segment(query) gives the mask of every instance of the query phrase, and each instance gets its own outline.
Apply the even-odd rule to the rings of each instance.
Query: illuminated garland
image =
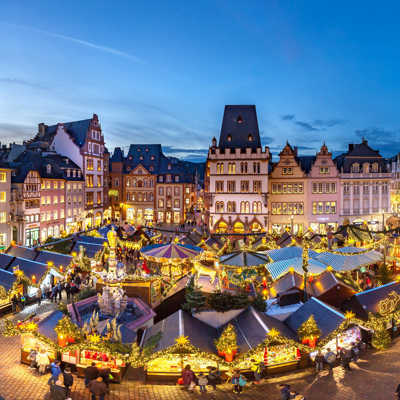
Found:
[[[237,342],[237,335],[234,327],[230,324],[227,325],[227,326],[221,334],[219,338],[214,341],[215,346],[219,352],[224,353],[232,353],[232,352],[237,350],[238,347]]]

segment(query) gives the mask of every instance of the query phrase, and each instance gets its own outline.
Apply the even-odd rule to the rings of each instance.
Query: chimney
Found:
[[[354,147],[354,144],[349,144],[348,147],[349,151],[353,151]]]
[[[38,133],[40,138],[44,137],[46,129],[47,126],[43,123],[39,123],[38,126]]]

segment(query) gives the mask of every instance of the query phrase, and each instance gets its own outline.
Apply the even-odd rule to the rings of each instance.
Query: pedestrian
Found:
[[[63,385],[63,384],[60,378],[55,383],[51,382],[50,387],[51,400],[66,400],[67,398],[67,394],[66,389]]]
[[[25,295],[23,295],[20,297],[21,309],[22,310],[23,310],[25,306],[26,299]]]
[[[14,294],[11,299],[12,307],[12,313],[16,313],[17,309],[18,302],[18,298],[16,294],[14,292]]]
[[[61,301],[62,297],[63,286],[62,282],[58,282],[57,287],[57,292],[59,297],[59,301]]]
[[[346,349],[342,348],[339,353],[340,359],[343,369],[350,371],[351,371],[350,364],[349,366],[351,359],[351,351]]]
[[[38,368],[39,374],[43,375],[45,373],[47,368],[50,363],[50,361],[48,355],[48,354],[45,349],[42,348],[39,352],[36,357],[36,362],[38,366]]]
[[[110,368],[101,368],[103,369],[99,369],[99,377],[100,375],[103,379],[103,382],[106,384],[107,388],[108,389],[109,389],[110,377],[112,377],[111,370]]]
[[[206,376],[205,376],[203,372],[200,372],[198,376],[198,382],[200,390],[200,393],[206,393],[206,385],[208,384],[208,380]]]
[[[88,386],[90,393],[91,391],[92,397],[91,395],[91,400],[95,400],[99,399],[100,400],[104,400],[107,392],[107,387],[105,383],[103,382],[103,378],[99,376],[94,380],[91,381]]]
[[[68,301],[70,300],[71,292],[71,286],[69,281],[65,284],[65,288],[67,300]]]
[[[41,289],[39,286],[37,293],[38,306],[42,305],[41,304],[42,296],[43,294]]]
[[[51,376],[49,379],[48,384],[55,383],[59,378],[62,372],[60,366],[60,362],[58,359],[50,364],[51,372]]]
[[[36,348],[32,348],[28,356],[28,361],[30,361],[30,369],[36,369],[37,367],[37,360],[36,362],[37,355],[38,353]]]
[[[208,383],[215,391],[217,388],[217,382],[218,384],[220,380],[220,376],[218,371],[216,367],[210,366],[206,368],[209,370],[207,377]]]
[[[318,373],[321,371],[323,371],[324,359],[324,357],[320,349],[319,349],[315,357],[315,363],[316,373]]]
[[[243,391],[243,387],[245,386],[247,382],[245,378],[241,375],[239,370],[235,370],[235,371],[232,377],[232,381],[231,381],[234,387],[233,392],[237,394],[239,394]]]
[[[194,373],[191,369],[190,365],[186,365],[182,373],[183,384],[185,388],[192,392],[193,392],[195,385],[196,387],[196,381],[195,383],[196,378]]]
[[[56,285],[55,284],[52,288],[51,293],[51,302],[52,302],[56,301],[57,291],[58,290]]]
[[[95,362],[93,362],[92,361],[91,366],[87,367],[84,374],[85,375],[84,382],[85,380],[85,385],[87,388],[90,382],[90,381],[95,380],[99,375],[99,371],[96,366]]]
[[[304,396],[293,390],[291,392],[290,390],[290,395],[289,399],[298,400],[305,400]]]
[[[281,398],[281,400],[290,400],[290,385],[284,384],[280,384],[279,387],[280,394]]]
[[[72,375],[71,370],[68,366],[64,371],[63,374],[63,378],[64,386],[66,390],[66,394],[68,398],[71,398],[71,388],[73,384],[73,380],[74,380]]]
[[[352,359],[355,363],[358,361],[360,351],[359,346],[360,345],[353,342],[352,345],[351,351]]]
[[[326,362],[327,363],[330,370],[332,370],[334,366],[336,359],[336,355],[332,352],[330,348],[327,348],[327,352],[324,357]]]
[[[264,365],[262,362],[259,362],[255,361],[257,360],[251,359],[251,364],[252,362],[251,369],[252,371],[254,376],[254,380],[253,384],[258,384],[260,383]]]

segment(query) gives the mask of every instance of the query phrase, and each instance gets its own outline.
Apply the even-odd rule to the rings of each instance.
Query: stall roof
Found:
[[[13,260],[14,258],[14,256],[3,253],[0,253],[0,268],[5,269],[7,269]]]
[[[203,351],[214,353],[215,351],[214,340],[218,337],[217,330],[198,320],[189,314],[179,309],[178,311],[154,325],[150,328],[146,329],[144,338],[142,342],[146,345],[151,338],[161,332],[161,337],[153,352],[156,352],[165,349],[174,345],[177,338],[181,336],[187,336],[191,344]]]
[[[274,261],[279,261],[298,257],[302,257],[303,248],[298,246],[289,246],[291,247],[286,247],[278,249],[268,250],[263,253],[265,253]],[[314,258],[319,254],[313,250],[309,250],[309,258]]]
[[[0,270],[0,285],[4,287],[7,291],[11,289],[13,284],[16,280],[16,276],[11,272],[1,269]]]
[[[300,257],[296,257],[278,261],[268,264],[265,266],[271,275],[273,280],[277,279],[281,276],[288,273],[290,268],[293,268],[296,273],[302,274],[303,272],[302,265],[303,261],[301,255]],[[319,274],[325,271],[326,265],[319,261],[309,257],[308,267],[309,273],[314,274]]]
[[[273,297],[277,296],[276,295],[284,293],[295,288],[298,289],[303,290],[304,286],[304,281],[303,276],[295,272],[291,272],[282,276],[272,283],[270,290],[271,296],[273,293]]]
[[[31,279],[34,274],[38,282],[43,276],[47,274],[48,270],[47,265],[39,262],[18,257],[14,259],[9,268],[11,271],[13,267],[19,266],[19,269],[23,271],[25,275]]]
[[[85,252],[88,257],[93,258],[97,252],[101,250],[102,249],[102,245],[91,243],[79,241],[77,241],[74,245],[71,251],[71,252],[76,251],[74,252],[79,253],[80,247],[82,245],[85,250]]]
[[[37,255],[37,251],[21,246],[11,246],[7,249],[6,253],[9,255],[16,257],[21,257],[25,259],[31,260],[35,259]]]
[[[268,332],[272,329],[278,330],[284,337],[296,340],[296,334],[282,322],[261,312],[257,311],[252,307],[249,307],[246,311],[242,312],[239,316],[228,322],[234,326],[237,334],[238,345],[242,353],[247,351],[250,349],[255,347],[264,341]],[[222,332],[225,327],[224,327],[219,330],[219,335]]]
[[[312,296],[318,297],[330,290],[338,285],[346,286],[351,291],[355,294],[355,290],[353,288],[337,278],[333,272],[329,271],[325,271],[313,280],[312,282],[308,283],[307,288],[312,290],[306,290],[314,295]]]
[[[35,261],[47,264],[48,261],[53,261],[54,265],[57,267],[62,266],[67,266],[71,263],[72,259],[71,255],[67,255],[59,253],[47,251],[40,251],[37,256],[35,260]]]
[[[386,299],[390,293],[394,291],[398,294],[400,294],[400,282],[396,281],[374,288],[355,294],[353,298],[362,308],[366,312],[378,313],[378,303],[382,300]]]
[[[78,242],[82,242],[102,246],[106,240],[105,238],[102,238],[90,236],[80,235],[82,236],[78,236],[77,240]]]
[[[52,312],[46,317],[41,321],[39,322],[38,327],[38,331],[43,335],[49,338],[54,341],[58,340],[57,339],[57,335],[54,329],[56,326],[59,320],[61,320],[64,316],[64,314],[60,311],[56,310]]]
[[[381,260],[383,257],[381,253],[374,251],[370,251],[365,253],[353,255],[346,255],[327,252],[321,253],[315,257],[319,261],[325,264],[333,267],[336,271],[349,271],[357,269],[363,266],[369,265]]]
[[[321,338],[324,338],[337,328],[345,319],[344,315],[332,307],[314,297],[313,297],[305,303],[296,311],[287,318],[284,322],[292,331],[296,332],[303,323],[304,323],[312,314],[321,332]]]
[[[235,252],[221,256],[219,260],[220,264],[232,266],[246,267],[262,265],[269,262],[269,258],[265,254],[256,252],[246,251],[239,251]]]

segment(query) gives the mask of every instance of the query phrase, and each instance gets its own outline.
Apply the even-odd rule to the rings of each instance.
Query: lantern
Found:
[[[36,276],[34,275],[32,275],[32,283],[36,284]]]

